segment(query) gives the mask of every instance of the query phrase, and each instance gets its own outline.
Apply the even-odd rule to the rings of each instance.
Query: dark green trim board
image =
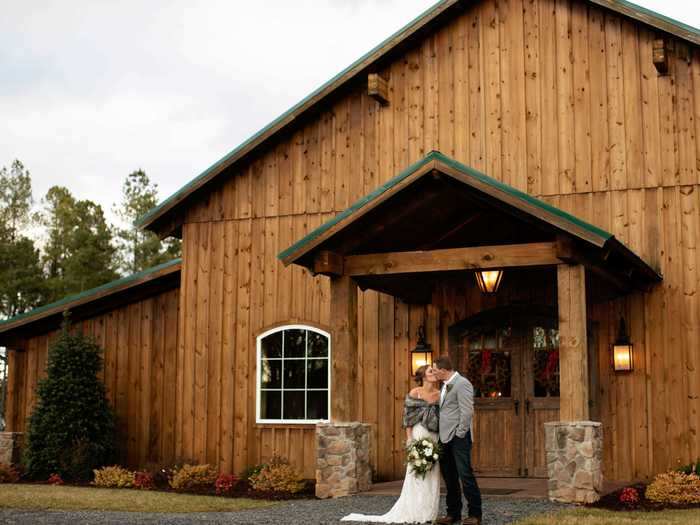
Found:
[[[177,271],[182,261],[180,257],[156,266],[82,292],[65,297],[59,300],[36,308],[32,310],[0,322],[0,333],[14,328],[18,326],[61,311],[63,307],[70,306],[72,307],[90,302],[98,296],[103,297],[126,290],[154,279]]]
[[[602,246],[613,237],[612,234],[564,211],[492,178],[437,151],[432,151],[426,157],[405,169],[395,177],[357,201],[348,208],[307,235],[279,254],[278,258],[288,264],[313,248],[313,242],[326,232],[341,222],[345,221],[349,224],[353,222],[352,216],[412,175],[416,174],[431,163],[436,163],[435,169],[440,170],[440,166],[451,168],[463,176],[468,177],[521,202],[536,208],[544,212],[545,216],[549,215],[565,221],[572,227],[568,232],[579,237],[576,233],[577,229],[584,230],[597,246]]]
[[[243,159],[282,130],[291,125],[350,81],[358,79],[361,74],[371,72],[378,62],[386,58],[402,43],[440,18],[449,11],[460,6],[470,5],[470,0],[442,0],[433,6],[318,88],[287,111],[257,132],[167,198],[137,221],[138,227],[158,230],[158,221],[183,203],[194,192],[204,187],[226,169]],[[700,46],[700,30],[624,0],[585,0],[591,3],[605,8]],[[163,221],[161,234],[168,234],[177,228],[173,220],[169,226],[167,222]]]

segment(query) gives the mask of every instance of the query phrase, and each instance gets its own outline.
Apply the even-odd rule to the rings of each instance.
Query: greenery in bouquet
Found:
[[[412,473],[418,477],[425,478],[425,476],[439,460],[441,452],[441,447],[439,443],[429,438],[422,438],[410,442],[407,447],[407,462]]]

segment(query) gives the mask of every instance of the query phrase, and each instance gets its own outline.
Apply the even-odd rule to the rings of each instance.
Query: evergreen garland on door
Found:
[[[105,387],[97,375],[102,369],[102,350],[92,339],[81,333],[70,333],[68,316],[66,314],[59,336],[51,345],[49,351],[46,377],[40,381],[37,389],[38,399],[30,417],[24,454],[24,466],[29,477],[36,479],[47,479],[51,474],[58,473],[64,480],[89,480],[92,476],[92,470],[115,461],[115,417],[106,397]]]

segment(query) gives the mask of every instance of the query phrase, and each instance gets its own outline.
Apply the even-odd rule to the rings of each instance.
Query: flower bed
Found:
[[[600,500],[595,503],[587,505],[587,507],[597,508],[615,511],[641,511],[645,512],[669,510],[674,509],[696,509],[700,508],[700,504],[681,504],[665,502],[652,501],[646,497],[646,492],[649,485],[640,483],[611,492],[603,496]],[[630,501],[630,488],[636,490],[637,501]]]
[[[207,496],[275,501],[279,500],[311,498],[315,497],[314,480],[304,480],[286,460],[275,457],[270,463],[250,467],[242,479],[235,475],[218,472],[208,465],[192,465],[188,464],[169,467],[151,465],[139,471],[131,471],[117,465],[103,467],[94,471],[94,478],[92,482],[74,481],[65,483],[67,486],[84,487],[92,487],[96,489],[125,489],[130,488],[162,492],[174,492]],[[38,480],[21,477],[18,471],[8,466],[0,465],[0,483],[19,483],[31,485],[63,485],[64,482],[57,473],[44,480]]]

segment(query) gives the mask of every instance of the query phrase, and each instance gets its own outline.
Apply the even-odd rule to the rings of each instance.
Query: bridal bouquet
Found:
[[[439,460],[441,451],[440,444],[429,438],[414,440],[407,446],[407,461],[413,474],[418,477],[424,478],[427,472],[429,472]]]

